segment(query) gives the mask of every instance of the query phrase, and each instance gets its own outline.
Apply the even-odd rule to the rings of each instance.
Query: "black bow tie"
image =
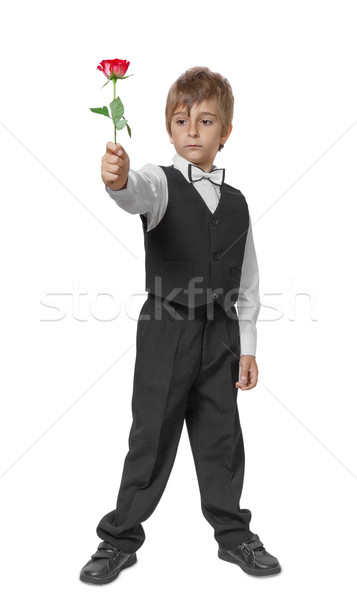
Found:
[[[224,180],[225,170],[224,168],[218,169],[214,169],[210,172],[206,172],[199,167],[193,164],[189,163],[188,168],[188,175],[190,182],[198,181],[204,178],[209,179],[213,183],[219,186],[223,184]]]

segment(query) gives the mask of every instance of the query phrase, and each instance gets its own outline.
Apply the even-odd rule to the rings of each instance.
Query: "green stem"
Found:
[[[114,122],[114,143],[116,143],[116,127]],[[113,80],[114,88],[114,98],[112,99],[115,99],[115,91],[116,83],[116,79]]]

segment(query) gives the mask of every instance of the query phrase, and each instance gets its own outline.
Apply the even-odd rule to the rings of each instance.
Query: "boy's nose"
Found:
[[[189,132],[189,135],[192,136],[196,137],[197,135],[197,127],[192,124],[191,124]]]

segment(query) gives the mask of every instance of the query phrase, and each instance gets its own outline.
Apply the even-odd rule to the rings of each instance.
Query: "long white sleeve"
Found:
[[[166,209],[168,192],[167,187],[167,180],[164,171],[157,165],[148,163],[140,169],[136,171],[132,169],[129,170],[128,177],[127,188],[115,191],[106,186],[105,189],[109,195],[116,203],[121,208],[132,214],[144,214],[147,218],[147,231],[151,230],[161,219]]]
[[[259,273],[253,237],[252,230],[251,220],[249,215],[249,227],[246,242],[245,252],[242,267],[241,281],[239,294],[237,304],[240,330],[241,350],[240,355],[249,355],[256,356],[257,338],[257,331],[256,324],[260,308],[259,281]]]

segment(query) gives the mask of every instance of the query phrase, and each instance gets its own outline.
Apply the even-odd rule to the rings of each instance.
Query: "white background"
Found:
[[[6,4],[2,14],[1,69],[1,372],[1,594],[8,600],[35,594],[37,598],[90,597],[171,598],[270,598],[286,600],[315,597],[334,598],[344,588],[350,598],[355,594],[357,460],[356,456],[355,321],[356,158],[357,116],[355,2],[305,1],[171,3],[157,2],[63,2],[54,5],[44,2]],[[95,530],[102,515],[114,508],[131,424],[131,401],[137,317],[145,297],[143,232],[140,217],[123,212],[105,192],[99,169],[106,142],[114,140],[112,122],[88,109],[110,103],[114,88],[95,67],[106,58],[130,59],[129,78],[116,85],[132,130],[132,140],[124,129],[116,135],[129,153],[133,170],[147,163],[170,165],[174,151],[165,129],[164,112],[168,88],[185,69],[201,64],[226,76],[236,97],[232,134],[215,164],[226,169],[226,181],[244,192],[250,208],[260,272],[261,311],[258,322],[258,349],[259,384],[253,390],[237,393],[246,450],[246,473],[241,505],[252,510],[251,528],[282,564],[282,573],[271,578],[253,578],[236,566],[219,560],[212,529],[201,513],[198,486],[185,427],[175,464],[161,502],[144,525],[146,536],[135,566],[122,572],[114,582],[100,588],[80,582],[78,573],[100,542]]]

